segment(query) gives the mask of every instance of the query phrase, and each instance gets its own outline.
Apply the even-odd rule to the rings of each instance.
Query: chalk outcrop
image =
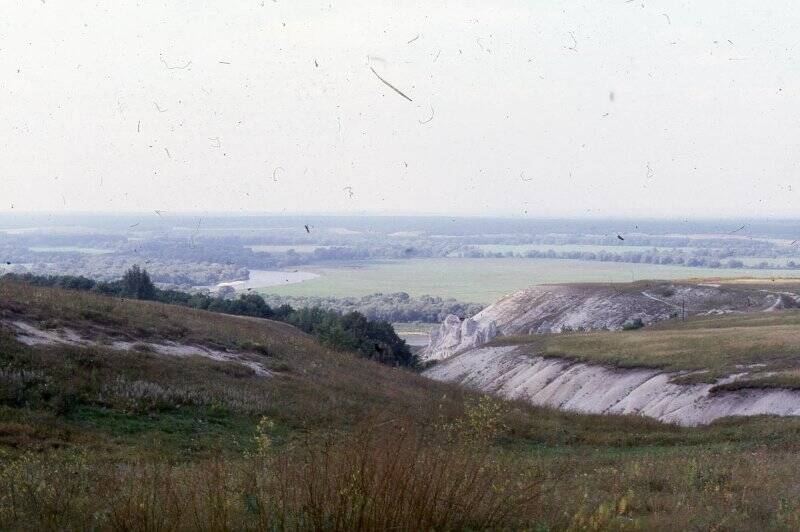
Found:
[[[16,339],[27,346],[38,346],[61,345],[83,347],[103,347],[120,351],[133,351],[143,348],[155,354],[178,357],[197,356],[223,362],[237,363],[252,369],[255,376],[266,377],[272,376],[273,372],[266,368],[258,356],[251,353],[232,351],[223,351],[199,345],[178,343],[171,341],[154,342],[145,340],[138,341],[124,340],[109,340],[101,344],[95,339],[82,335],[78,331],[68,328],[62,328],[58,330],[44,330],[26,322],[17,320],[12,322],[6,322],[0,321],[0,326],[10,327],[16,334]]]
[[[432,332],[429,345],[419,355],[425,361],[445,359],[457,353],[485,344],[496,336],[525,335],[577,330],[620,329],[627,322],[639,319],[644,325],[673,317],[687,315],[761,311],[798,307],[798,295],[793,293],[763,291],[729,285],[657,282],[603,285],[597,284],[535,286],[504,297],[471,318],[462,321],[457,316],[448,316],[438,329]]]
[[[498,335],[496,321],[486,316],[475,319],[468,318],[462,321],[456,315],[449,315],[438,329],[434,329],[430,335],[430,344],[423,352],[422,358],[428,360],[445,358],[465,349],[479,346],[487,343]]]
[[[649,369],[617,369],[594,364],[534,356],[521,352],[521,348],[513,346],[474,348],[447,359],[425,371],[426,376],[436,380],[458,383],[474,389],[510,399],[521,399],[537,405],[585,413],[608,414],[633,414],[651,417],[661,421],[688,426],[702,425],[723,417],[767,414],[782,415],[800,415],[800,391],[769,389],[752,389],[711,393],[713,384],[682,385],[670,381],[678,374]],[[741,374],[726,378],[730,380],[745,376]]]

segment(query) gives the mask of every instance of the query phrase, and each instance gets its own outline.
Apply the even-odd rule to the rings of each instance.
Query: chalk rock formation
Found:
[[[525,335],[577,330],[620,329],[627,322],[640,319],[644,325],[665,319],[698,314],[721,314],[733,312],[748,312],[798,307],[798,295],[786,292],[771,292],[733,285],[719,285],[654,281],[623,284],[588,284],[535,286],[504,297],[471,318],[462,321],[457,316],[448,316],[438,329],[432,332],[430,343],[419,355],[423,361],[441,360],[463,351],[486,343],[496,336]]]
[[[472,348],[443,361],[424,372],[427,377],[437,380],[458,383],[477,390],[511,399],[521,399],[537,405],[584,413],[643,415],[667,422],[688,426],[703,425],[721,417],[769,414],[780,415],[800,415],[800,391],[773,389],[753,389],[711,392],[712,384],[683,385],[670,382],[676,374],[650,369],[615,369],[596,364],[535,356],[522,352],[523,348],[513,346]],[[740,378],[743,374],[726,379]]]

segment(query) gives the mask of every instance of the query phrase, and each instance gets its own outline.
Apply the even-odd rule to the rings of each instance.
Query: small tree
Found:
[[[124,275],[122,281],[122,295],[128,297],[150,300],[155,299],[155,287],[150,278],[146,270],[142,269],[137,265],[133,265]]]
[[[236,291],[232,286],[226,285],[220,287],[217,291],[216,295],[220,298],[228,300],[236,298]]]

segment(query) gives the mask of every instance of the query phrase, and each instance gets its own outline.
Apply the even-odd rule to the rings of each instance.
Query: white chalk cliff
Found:
[[[800,415],[800,392],[780,389],[753,389],[711,392],[712,384],[683,385],[670,382],[676,374],[650,369],[617,369],[594,364],[534,356],[522,352],[524,348],[512,346],[473,348],[441,362],[424,372],[426,376],[436,380],[458,383],[474,389],[510,399],[521,399],[537,405],[584,413],[644,415],[666,422],[689,426],[705,424],[722,417],[766,414],[783,415]]]
[[[764,312],[800,306],[798,294],[741,287],[696,283],[641,282],[621,285],[556,285],[532,287],[501,299],[470,319],[449,316],[431,336],[430,344],[421,354],[423,361],[438,362],[423,373],[434,380],[458,383],[474,389],[512,399],[523,399],[533,404],[586,413],[643,415],[667,422],[690,426],[708,423],[721,417],[765,414],[800,415],[800,392],[780,389],[749,389],[733,391],[712,391],[714,384],[678,384],[672,381],[677,374],[653,369],[618,369],[596,364],[537,356],[530,346],[484,346],[496,336],[525,335],[561,332],[565,330],[620,329],[628,321],[639,319],[646,324],[682,315]],[[725,379],[746,377],[744,372]]]
[[[647,324],[681,315],[687,315],[772,310],[798,306],[798,295],[789,293],[762,291],[739,287],[702,284],[658,282],[608,285],[595,284],[535,286],[504,297],[471,318],[461,320],[455,316],[448,316],[437,330],[432,331],[429,345],[419,354],[423,361],[442,360],[462,351],[485,344],[497,336],[523,335],[560,332],[566,329],[580,330],[619,329],[627,322],[638,318]]]

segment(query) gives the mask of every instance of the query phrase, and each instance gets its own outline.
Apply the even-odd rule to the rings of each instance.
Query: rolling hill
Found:
[[[474,316],[463,321],[455,316],[448,316],[438,330],[431,334],[430,344],[420,355],[425,360],[440,360],[461,351],[484,344],[497,336],[529,335],[576,330],[616,330],[636,321],[645,325],[669,319],[707,314],[716,315],[800,307],[797,282],[786,285],[762,280],[742,283],[725,280],[700,280],[691,282],[645,281],[630,283],[601,284],[597,283],[534,286],[503,297]]]
[[[720,420],[706,427],[686,428],[628,415],[583,415],[536,407],[521,401],[502,401],[347,353],[323,348],[307,335],[283,323],[82,292],[32,286],[0,278],[0,529],[210,529],[440,530],[500,528],[560,529],[794,529],[800,525],[800,498],[794,473],[800,465],[800,419],[763,416]]]

